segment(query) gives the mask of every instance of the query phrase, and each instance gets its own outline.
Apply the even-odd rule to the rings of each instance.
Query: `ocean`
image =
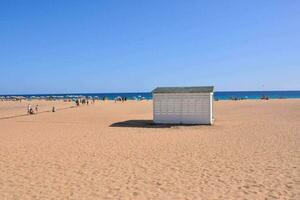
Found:
[[[214,98],[218,100],[242,99],[259,99],[263,96],[266,96],[271,99],[281,99],[300,98],[300,91],[224,91],[220,92],[216,91],[218,92],[214,92]],[[51,97],[58,98],[65,98],[67,97],[72,98],[76,98],[76,96],[82,96],[94,98],[96,97],[100,99],[106,98],[107,99],[112,100],[116,98],[117,97],[126,97],[131,100],[134,99],[152,99],[152,94],[148,92],[141,92],[137,93],[84,93],[62,94],[36,94],[14,95],[0,95],[0,96],[5,97],[18,96],[22,96],[26,98],[47,98]]]

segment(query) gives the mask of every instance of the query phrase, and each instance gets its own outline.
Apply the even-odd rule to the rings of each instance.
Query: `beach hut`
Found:
[[[152,91],[153,97],[153,119],[154,123],[161,124],[213,124],[213,86],[205,86],[203,87],[158,87]]]

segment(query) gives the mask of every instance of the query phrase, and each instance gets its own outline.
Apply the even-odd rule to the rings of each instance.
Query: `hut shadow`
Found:
[[[156,124],[151,120],[126,120],[128,121],[117,122],[110,125],[110,127],[119,127],[136,128],[173,128],[180,127],[201,126],[203,125],[196,125],[178,124]]]

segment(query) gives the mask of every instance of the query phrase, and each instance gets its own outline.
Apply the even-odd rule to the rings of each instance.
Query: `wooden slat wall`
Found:
[[[154,123],[172,123],[195,124],[211,124],[211,97],[210,93],[188,93],[172,94],[154,94],[153,98],[154,110],[153,108],[154,116]]]

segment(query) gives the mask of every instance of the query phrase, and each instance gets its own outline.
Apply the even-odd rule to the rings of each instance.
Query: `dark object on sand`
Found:
[[[261,97],[261,100],[269,100],[269,97],[264,95]]]
[[[38,109],[39,109],[37,104],[35,107],[35,112],[38,113]]]
[[[34,114],[34,112],[32,108],[30,108],[29,113],[30,115]]]

